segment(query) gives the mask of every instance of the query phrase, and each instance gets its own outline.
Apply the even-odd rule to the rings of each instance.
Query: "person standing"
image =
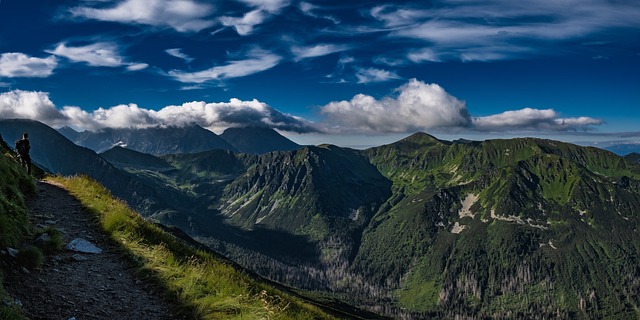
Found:
[[[31,174],[31,161],[29,153],[30,151],[30,143],[28,137],[28,133],[24,132],[21,139],[16,141],[16,149],[19,155],[22,166],[27,169],[28,174]]]

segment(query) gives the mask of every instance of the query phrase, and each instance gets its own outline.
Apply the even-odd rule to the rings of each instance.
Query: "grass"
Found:
[[[19,265],[33,270],[39,267],[43,264],[44,260],[44,255],[42,251],[38,247],[32,246],[27,246],[19,250],[16,258]]]
[[[186,245],[155,225],[143,219],[123,202],[113,198],[106,188],[86,177],[76,176],[67,178],[61,177],[51,177],[50,181],[60,184],[83,203],[98,219],[102,227],[129,255],[139,266],[140,274],[156,282],[168,296],[178,302],[181,314],[200,319],[332,319],[318,308],[255,280],[243,272],[236,269],[227,262],[214,257],[210,254]]]

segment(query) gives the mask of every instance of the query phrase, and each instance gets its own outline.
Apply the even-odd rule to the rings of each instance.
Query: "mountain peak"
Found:
[[[400,143],[405,144],[409,143],[418,146],[446,145],[450,144],[449,142],[441,140],[431,135],[424,132],[417,132],[397,142]]]
[[[246,127],[232,127],[225,130],[220,136],[223,139],[232,146],[243,153],[254,154],[261,154],[273,151],[289,151],[299,149],[301,146],[283,136],[272,128],[255,126],[248,126]]]

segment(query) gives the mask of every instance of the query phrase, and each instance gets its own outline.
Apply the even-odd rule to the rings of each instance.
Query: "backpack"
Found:
[[[27,140],[21,139],[16,141],[16,149],[20,155],[24,155],[29,153],[29,144]]]

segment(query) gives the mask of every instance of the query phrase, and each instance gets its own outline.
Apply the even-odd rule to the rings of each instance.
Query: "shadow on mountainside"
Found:
[[[27,200],[32,224],[38,228],[54,227],[62,232],[65,244],[76,238],[84,238],[103,250],[98,254],[80,253],[68,251],[61,251],[46,257],[43,266],[31,271],[15,267],[5,270],[5,287],[12,296],[21,301],[23,310],[29,319],[127,319],[180,319],[176,315],[177,305],[163,296],[159,288],[149,281],[136,276],[136,266],[127,258],[121,248],[105,234],[90,213],[71,195],[65,190],[49,182],[39,182],[37,195]]]

